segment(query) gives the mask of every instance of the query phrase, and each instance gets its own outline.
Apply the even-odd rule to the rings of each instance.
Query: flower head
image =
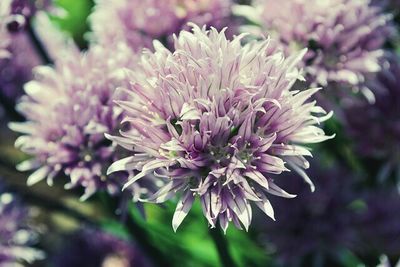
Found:
[[[193,25],[193,33],[183,30],[175,41],[175,50],[173,54],[156,40],[154,53],[147,51],[142,55],[139,65],[130,75],[131,88],[123,91],[131,97],[127,100],[118,102],[126,113],[124,121],[132,129],[121,133],[122,137],[109,137],[130,151],[130,156],[110,166],[109,172],[135,169],[141,171],[127,183],[126,187],[154,172],[158,176],[163,177],[169,182],[147,200],[158,203],[163,202],[178,194],[182,194],[174,214],[173,225],[175,230],[187,214],[196,196],[200,197],[204,214],[212,228],[218,220],[223,229],[227,229],[229,221],[233,221],[239,228],[241,223],[247,230],[250,224],[252,215],[250,203],[254,203],[273,218],[273,211],[265,193],[288,197],[295,197],[277,186],[271,178],[271,174],[279,174],[291,168],[296,171],[311,184],[310,180],[303,170],[309,166],[304,156],[311,155],[310,151],[301,145],[323,141],[329,138],[315,124],[326,119],[329,115],[318,118],[315,114],[326,113],[313,102],[306,102],[317,89],[290,91],[291,86],[300,76],[295,66],[304,54],[297,54],[286,59],[271,46],[269,40],[241,45],[241,36],[227,41],[225,34],[213,28],[209,31]]]
[[[313,256],[318,255],[328,262],[321,262],[322,267],[328,265],[332,260],[336,260],[338,250],[351,247],[355,241],[357,228],[353,226],[356,212],[350,208],[352,203],[360,197],[352,187],[353,176],[349,175],[349,170],[336,166],[322,168],[316,164],[321,162],[315,161],[310,169],[310,174],[315,177],[317,190],[313,193],[309,192],[308,188],[298,181],[293,181],[293,174],[288,173],[283,180],[283,185],[299,195],[296,201],[289,202],[279,198],[271,199],[276,209],[278,223],[262,220],[262,217],[255,220],[256,229],[261,233],[260,238],[266,245],[267,249],[282,266],[306,266],[305,262],[309,262]]]
[[[400,59],[395,55],[389,55],[387,64],[382,64],[384,67],[375,79],[368,80],[369,86],[373,91],[375,95],[375,103],[372,104],[364,99],[350,99],[350,101],[344,102],[346,104],[344,110],[346,128],[349,134],[355,142],[357,152],[362,156],[368,158],[377,159],[386,162],[381,171],[381,178],[385,178],[393,170],[398,170],[397,177],[400,177],[400,100]]]
[[[142,267],[147,267],[151,266],[140,250],[128,242],[117,238],[109,234],[96,230],[86,229],[74,233],[66,238],[66,241],[62,247],[57,251],[53,260],[54,266],[60,267],[83,266],[93,266],[131,267],[139,266]]]
[[[11,1],[13,0],[4,0],[0,2],[0,59],[9,56],[9,51],[8,53],[7,48],[10,42],[10,37],[8,29],[8,24],[12,21],[11,10]]]
[[[111,193],[120,192],[121,183],[127,178],[125,174],[118,174],[114,176],[106,177],[105,172],[108,164],[117,159],[114,145],[104,137],[104,133],[109,133],[118,130],[118,119],[121,115],[121,110],[113,104],[115,88],[123,85],[123,67],[132,66],[135,61],[130,49],[121,44],[116,47],[107,47],[92,46],[87,53],[83,54],[73,47],[65,50],[56,60],[54,67],[46,66],[40,66],[35,69],[36,79],[26,84],[25,89],[26,94],[21,100],[17,108],[27,118],[27,122],[10,124],[11,128],[25,134],[17,139],[16,144],[21,150],[34,157],[18,166],[19,170],[38,169],[28,177],[28,184],[33,184],[47,178],[48,183],[52,184],[53,180],[57,175],[64,174],[70,179],[67,188],[82,186],[85,190],[84,198],[88,197],[100,189],[106,189]]]
[[[354,88],[364,81],[366,75],[379,71],[379,59],[383,54],[382,45],[393,32],[390,24],[391,16],[383,14],[380,7],[371,5],[369,0],[328,0],[324,1],[318,0],[289,0],[285,1],[273,0],[258,0],[255,5],[261,17],[261,24],[265,30],[274,32],[288,52],[308,47],[309,51],[303,61],[307,75],[312,82],[324,86],[332,82],[342,83]]]
[[[352,248],[353,251],[362,258],[368,259],[375,255],[377,258],[381,253],[385,254],[392,259],[398,259],[399,255],[400,239],[396,237],[400,237],[400,215],[392,211],[400,209],[400,197],[396,189],[392,187],[382,189],[366,190],[362,194],[362,198],[365,204],[365,208],[359,211],[353,224],[357,232],[357,241]]]
[[[16,33],[11,38],[12,41],[8,47],[8,52],[10,53],[10,57],[0,59],[0,91],[2,96],[12,103],[15,102],[16,98],[22,95],[23,91],[23,84],[32,79],[32,68],[41,64],[41,62],[35,51],[31,45],[29,39],[24,33]]]
[[[3,191],[0,194],[0,266],[14,266],[19,267],[21,262],[26,262],[30,263],[36,260],[40,259],[44,256],[42,252],[32,247],[30,247],[35,240],[36,233],[28,225],[28,219],[29,211],[26,207],[22,206],[18,199],[13,194]]]
[[[201,24],[205,24],[221,28],[225,26],[223,22],[230,14],[231,0],[165,0],[161,1],[157,0],[122,0],[110,1],[98,0],[91,18],[91,22],[94,33],[94,38],[102,44],[105,44],[122,41],[128,44],[133,50],[138,51],[144,47],[150,47],[153,39],[165,39],[170,35],[182,29],[189,20]]]

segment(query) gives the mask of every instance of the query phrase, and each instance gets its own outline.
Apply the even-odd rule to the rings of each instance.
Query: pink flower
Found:
[[[129,75],[130,87],[122,91],[131,97],[117,102],[126,113],[123,123],[129,125],[130,130],[121,132],[121,136],[110,136],[109,138],[128,150],[130,155],[110,166],[108,173],[123,170],[139,170],[138,174],[130,179],[125,188],[153,173],[168,182],[145,201],[160,203],[180,194],[180,198],[172,222],[175,231],[189,211],[196,196],[200,198],[204,214],[211,226],[215,227],[217,220],[225,231],[230,220],[238,227],[244,226],[248,230],[252,216],[251,202],[255,204],[273,219],[273,210],[266,193],[290,198],[294,196],[279,188],[271,176],[293,169],[313,187],[312,182],[304,171],[309,165],[304,156],[311,156],[311,152],[303,145],[320,142],[329,139],[316,124],[328,118],[324,110],[307,99],[319,89],[311,89],[300,92],[290,90],[292,85],[301,77],[296,66],[301,59],[305,51],[286,58],[272,47],[269,40],[241,45],[242,35],[230,41],[226,39],[224,31],[220,32],[213,28],[209,31],[193,25],[193,33],[184,30],[174,41],[175,49],[173,53],[156,41],[154,45],[155,52],[144,51],[138,66]],[[324,114],[320,118],[314,114]]]

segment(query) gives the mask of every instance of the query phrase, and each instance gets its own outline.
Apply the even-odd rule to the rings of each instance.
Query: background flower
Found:
[[[33,184],[47,178],[47,183],[52,184],[55,177],[60,174],[64,174],[70,179],[67,188],[79,186],[84,187],[85,193],[82,198],[85,199],[100,189],[104,189],[113,194],[120,192],[121,183],[127,178],[127,174],[121,173],[108,177],[104,176],[107,162],[111,162],[117,158],[114,145],[104,137],[104,133],[117,131],[121,110],[113,104],[115,88],[123,85],[123,67],[132,66],[135,62],[135,58],[127,47],[121,45],[107,48],[98,46],[91,47],[87,53],[80,53],[76,48],[71,46],[62,53],[56,60],[54,68],[49,66],[41,66],[35,69],[36,79],[25,85],[26,96],[22,98],[18,108],[27,118],[27,122],[10,124],[13,129],[24,134],[16,142],[16,146],[28,154],[32,154],[33,158],[20,164],[19,170],[38,169],[28,177],[28,184]]]
[[[272,207],[265,192],[285,197],[295,197],[276,186],[270,175],[293,169],[313,187],[312,182],[302,169],[308,168],[308,163],[304,156],[311,156],[310,151],[301,145],[323,141],[329,138],[315,124],[328,118],[330,114],[319,118],[315,114],[326,113],[313,102],[307,102],[308,98],[319,89],[290,91],[291,86],[300,76],[295,66],[304,54],[298,54],[286,59],[269,44],[269,40],[251,42],[247,46],[241,47],[241,36],[231,41],[227,40],[224,33],[213,29],[209,31],[193,26],[193,33],[182,31],[175,41],[175,51],[172,53],[160,44],[155,42],[155,53],[145,51],[137,68],[132,71],[129,78],[132,87],[123,91],[132,97],[125,101],[117,101],[126,112],[124,121],[133,129],[121,133],[122,137],[109,138],[130,151],[129,157],[116,162],[109,169],[110,173],[121,170],[140,170],[124,187],[152,173],[167,179],[168,183],[148,200],[158,203],[163,202],[178,194],[182,194],[173,217],[173,228],[177,228],[189,211],[196,195],[200,197],[204,214],[212,228],[218,219],[224,231],[228,226],[228,222],[233,221],[238,228],[241,224],[248,230],[252,215],[250,203],[253,202],[269,216],[274,219]]]
[[[166,0],[162,1],[152,0],[119,0],[111,2],[110,1],[98,0],[90,19],[93,31],[93,38],[102,44],[107,44],[117,42],[125,42],[135,51],[139,51],[144,47],[151,47],[152,39],[162,39],[167,40],[168,36],[174,33],[178,33],[182,28],[186,27],[186,23],[190,21],[203,25],[203,24],[220,28],[227,26],[227,19],[230,15],[231,0]]]
[[[53,266],[58,267],[82,266],[89,267],[134,267],[138,266],[143,267],[149,267],[151,266],[149,262],[137,247],[127,241],[118,238],[112,235],[96,230],[85,229],[71,234],[64,239],[64,242],[55,254],[53,258]]]
[[[1,187],[0,198],[0,266],[24,266],[20,264],[26,262],[31,263],[36,260],[44,258],[44,253],[32,247],[31,246],[36,238],[36,233],[29,225],[29,209],[21,205],[18,199],[12,194],[5,191]]]
[[[380,161],[380,179],[387,178],[395,170],[395,175],[400,182],[400,120],[400,62],[397,56],[393,55],[388,55],[388,62],[383,63],[384,69],[377,75],[376,79],[369,80],[369,87],[374,89],[375,101],[374,105],[363,99],[350,98],[344,101],[344,109],[346,130],[354,142],[357,153],[362,156],[371,159],[375,159]]]
[[[9,53],[6,48],[9,44],[10,40],[9,32],[7,27],[9,22],[11,21],[11,17],[10,13],[11,9],[10,4],[11,4],[11,0],[3,0],[5,1],[1,1],[0,6],[0,58],[8,57]]]
[[[7,50],[10,52],[10,57],[0,59],[0,86],[1,94],[5,101],[7,100],[13,103],[17,98],[23,94],[23,85],[27,82],[32,79],[32,68],[41,64],[41,61],[32,46],[28,37],[24,33],[13,34],[11,39],[12,41]]]
[[[269,0],[259,0],[254,3],[261,17],[261,23],[264,30],[268,32],[273,31],[277,39],[279,39],[287,51],[295,51],[308,46],[309,50],[303,61],[307,75],[314,83],[324,86],[333,83],[340,83],[351,87],[358,86],[364,82],[366,75],[379,71],[379,59],[383,54],[382,47],[387,39],[393,32],[391,25],[391,16],[383,14],[380,7],[371,5],[369,0],[335,0],[321,1],[291,0],[287,1]]]
[[[400,197],[396,189],[397,188],[384,188],[372,190],[365,190],[362,194],[362,198],[365,203],[365,208],[359,211],[356,218],[353,221],[353,225],[357,231],[357,242],[353,245],[352,250],[358,255],[366,261],[372,261],[377,258],[379,254],[385,254],[394,261],[399,259],[400,253],[398,249],[400,246],[400,218],[399,214],[392,211],[400,209]]]
[[[348,176],[348,170],[336,166],[326,167],[321,167],[318,161],[313,163],[310,173],[315,178],[316,190],[313,194],[306,186],[293,178],[293,174],[288,174],[281,179],[284,187],[299,196],[293,201],[286,201],[280,198],[270,199],[275,206],[277,222],[265,221],[261,219],[255,220],[257,229],[261,231],[261,237],[267,248],[282,266],[308,266],[320,259],[322,266],[337,266],[338,252],[345,248],[350,248],[355,241],[356,236],[353,221],[356,212],[351,209],[351,205],[359,196],[352,187],[354,178]]]

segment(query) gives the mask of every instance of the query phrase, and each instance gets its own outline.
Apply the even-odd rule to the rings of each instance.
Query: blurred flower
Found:
[[[391,16],[383,14],[380,7],[371,5],[369,0],[328,0],[324,1],[316,0],[289,0],[285,1],[273,0],[259,0],[254,4],[260,16],[260,22],[264,30],[273,32],[288,52],[295,51],[308,46],[309,50],[303,61],[307,75],[313,83],[325,86],[333,82],[339,83],[355,88],[364,82],[366,75],[380,71],[379,59],[383,54],[382,45],[394,31],[391,25]]]
[[[383,255],[382,257],[381,255],[380,262],[377,266],[378,267],[390,267],[392,266],[389,261],[388,257],[385,255]],[[400,260],[393,266],[396,267],[400,267]]]
[[[304,261],[311,260],[323,259],[328,262],[319,262],[321,266],[338,266],[338,263],[326,263],[338,258],[337,252],[344,248],[349,248],[355,240],[355,229],[353,222],[355,211],[350,208],[353,201],[357,199],[357,195],[351,187],[352,178],[347,170],[336,167],[327,168],[319,167],[310,169],[310,173],[315,178],[317,190],[313,193],[290,174],[282,178],[283,185],[298,195],[295,201],[288,202],[280,198],[275,198],[271,200],[276,208],[277,222],[259,220],[255,220],[256,226],[263,234],[262,238],[275,255],[278,262],[285,266],[307,266]],[[319,162],[313,162],[312,166],[317,166]]]
[[[224,22],[230,14],[231,0],[165,0],[161,1],[155,0],[119,0],[113,1],[97,0],[94,12],[91,16],[91,23],[95,39],[102,44],[106,44],[123,41],[128,44],[134,51],[138,51],[144,47],[150,47],[153,39],[165,39],[173,33],[176,33],[184,27],[189,20],[202,25],[205,24],[219,28],[228,24]]]
[[[55,177],[60,174],[64,174],[71,179],[65,188],[81,186],[86,190],[81,199],[85,199],[100,189],[105,189],[112,194],[120,192],[122,182],[126,180],[127,174],[122,172],[106,178],[105,171],[109,163],[117,159],[115,145],[104,137],[104,133],[109,133],[118,130],[118,123],[121,117],[121,109],[114,105],[113,100],[115,87],[124,85],[123,80],[124,74],[123,67],[132,66],[135,62],[135,57],[131,54],[131,50],[121,44],[115,47],[108,47],[92,46],[88,52],[83,54],[71,45],[64,51],[60,51],[54,67],[46,66],[40,66],[35,69],[36,78],[25,85],[26,96],[22,98],[17,108],[27,118],[27,122],[10,124],[11,129],[25,134],[17,139],[16,146],[28,154],[33,155],[33,159],[23,162],[17,167],[21,171],[37,169],[28,179],[28,184],[32,185],[44,179],[51,185]]]
[[[346,123],[346,128],[350,136],[355,142],[357,152],[364,157],[378,159],[384,162],[380,172],[379,179],[384,179],[394,170],[396,171],[400,187],[400,89],[400,63],[399,59],[396,55],[392,54],[387,57],[390,65],[384,64],[384,68],[377,76],[377,78],[369,81],[369,87],[374,90],[375,98],[375,103],[371,104],[367,101],[363,99],[351,99],[345,103],[344,107]]]
[[[95,230],[83,230],[75,233],[71,236],[67,237],[61,248],[55,255],[53,262],[54,267],[69,267],[74,266],[97,267],[147,267],[151,266],[142,253],[134,246],[126,241],[117,238],[109,234]]]
[[[148,50],[143,54],[139,66],[130,73],[131,88],[124,91],[132,97],[126,101],[117,101],[126,112],[124,122],[133,128],[129,131],[121,132],[122,137],[109,138],[130,151],[132,155],[109,166],[109,173],[121,170],[140,170],[139,174],[129,180],[125,188],[149,174],[153,173],[168,180],[167,184],[147,200],[160,203],[182,193],[173,218],[173,227],[175,231],[190,209],[195,197],[200,196],[204,215],[213,228],[217,220],[225,231],[230,220],[240,229],[240,222],[248,230],[252,215],[250,203],[253,202],[269,216],[274,217],[272,207],[266,196],[266,192],[284,197],[293,197],[275,184],[270,175],[288,171],[287,166],[300,174],[313,187],[312,183],[303,170],[309,165],[304,156],[311,156],[310,151],[301,145],[320,142],[329,139],[315,124],[328,118],[330,114],[320,117],[313,114],[325,114],[325,110],[306,100],[319,89],[290,91],[292,84],[301,77],[295,66],[305,53],[298,53],[286,59],[271,46],[269,40],[251,42],[245,46],[241,46],[241,35],[228,42],[223,31],[201,29],[193,24],[193,33],[183,30],[175,41],[175,53],[171,52],[156,41],[154,54]]]
[[[24,262],[30,263],[36,260],[42,259],[45,255],[40,251],[31,247],[30,247],[35,240],[37,234],[31,228],[28,223],[29,217],[29,211],[26,207],[22,206],[13,194],[5,192],[1,189],[0,196],[0,266],[10,266],[19,267]]]
[[[364,192],[362,197],[366,207],[360,211],[353,223],[356,230],[358,238],[352,249],[358,255],[363,258],[377,257],[382,254],[388,255],[391,259],[398,259],[400,256],[400,214],[394,211],[400,210],[400,197],[397,191],[391,188]]]
[[[13,40],[8,47],[11,56],[6,58],[0,59],[0,89],[2,97],[4,97],[13,103],[17,97],[21,96],[23,92],[23,85],[31,79],[32,79],[32,68],[41,64],[41,62],[30,42],[29,38],[23,33],[12,34],[11,40]]]
[[[0,3],[0,59],[9,56],[9,51],[8,53],[7,48],[10,42],[10,35],[8,29],[8,24],[12,21],[12,17],[10,13],[11,9],[11,0],[2,0]]]

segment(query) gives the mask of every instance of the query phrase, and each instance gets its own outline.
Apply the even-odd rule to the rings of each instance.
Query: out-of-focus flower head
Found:
[[[400,248],[400,214],[392,211],[400,209],[400,196],[395,188],[389,188],[391,189],[368,190],[362,194],[362,198],[365,203],[365,208],[358,212],[356,219],[353,223],[354,226],[357,231],[357,243],[355,243],[352,249],[358,256],[367,259],[374,256],[377,257],[382,253],[393,259],[398,259],[400,256],[399,246]]]
[[[311,82],[324,86],[333,82],[355,88],[364,82],[365,76],[380,70],[379,59],[383,54],[382,46],[393,32],[390,15],[383,14],[380,7],[371,5],[369,0],[289,0],[285,1],[273,0],[257,0],[254,5],[260,17],[260,23],[265,31],[272,31],[289,53],[308,46],[309,50],[303,61],[307,75]]]
[[[8,48],[11,56],[6,58],[0,59],[0,89],[2,96],[12,103],[15,102],[16,98],[22,95],[23,91],[23,85],[31,79],[32,79],[32,68],[41,64],[41,61],[31,44],[29,39],[24,33],[18,33],[12,35],[12,41]]]
[[[305,51],[286,58],[271,45],[269,40],[251,42],[244,46],[240,45],[243,35],[228,41],[223,31],[201,29],[193,24],[193,33],[184,30],[174,40],[176,50],[172,53],[158,42],[154,42],[155,54],[148,50],[142,56],[138,67],[129,74],[130,88],[122,91],[131,96],[128,100],[117,101],[127,114],[123,122],[131,127],[131,131],[122,131],[120,137],[109,138],[130,151],[130,156],[114,163],[109,169],[110,173],[121,170],[139,170],[140,172],[127,183],[126,187],[154,172],[158,176],[163,177],[169,182],[147,200],[159,203],[181,194],[173,219],[173,227],[175,231],[190,209],[196,195],[200,198],[204,214],[211,226],[215,227],[217,220],[225,231],[230,220],[240,229],[241,224],[248,230],[252,216],[251,202],[255,204],[273,218],[273,211],[266,193],[287,197],[295,197],[277,186],[270,176],[292,169],[301,175],[313,188],[312,183],[304,171],[309,165],[305,157],[312,154],[303,145],[320,142],[329,138],[315,125],[331,116],[313,102],[308,102],[309,97],[318,90],[290,91],[292,85],[301,77],[296,66]]]
[[[373,105],[364,99],[351,99],[345,103],[345,110],[346,128],[352,138],[355,142],[357,152],[361,155],[368,158],[374,158],[385,162],[380,174],[382,179],[388,176],[395,169],[400,183],[400,60],[396,55],[390,54],[387,62],[383,64],[384,68],[377,76],[378,77],[369,81],[369,87],[374,90],[375,98],[375,102]]]
[[[35,15],[38,10],[46,9],[50,11],[56,11],[51,4],[51,0],[12,0],[10,1],[6,0],[6,2],[9,2],[9,11],[11,16],[8,22],[7,27],[10,32],[13,33],[23,30],[31,18],[31,17]]]
[[[17,168],[22,171],[37,169],[28,179],[28,184],[32,185],[46,178],[50,185],[56,176],[64,174],[70,179],[67,188],[82,186],[85,190],[82,200],[88,197],[100,189],[105,189],[112,194],[120,192],[122,182],[127,178],[127,174],[121,173],[112,176],[106,177],[105,170],[110,163],[117,159],[115,145],[104,137],[104,133],[115,132],[118,128],[118,123],[121,117],[121,109],[114,104],[114,92],[117,87],[124,85],[124,67],[132,67],[135,62],[135,58],[128,47],[121,43],[112,47],[92,46],[87,53],[81,53],[72,44],[63,50],[55,60],[55,66],[42,66],[35,68],[35,80],[28,82],[25,86],[25,94],[16,108],[27,118],[27,122],[10,124],[11,129],[25,134],[17,139],[16,146],[34,158],[21,163]]]
[[[143,267],[147,267],[151,266],[140,250],[128,242],[120,239],[109,234],[96,230],[81,230],[66,238],[64,244],[56,254],[53,260],[54,267],[69,267],[74,266],[97,267],[134,267],[138,266]]]
[[[376,266],[379,267],[390,267],[393,265],[391,265],[389,260],[387,256],[386,255],[382,255],[380,258],[380,263]],[[393,266],[396,267],[400,267],[400,260]]]
[[[172,33],[176,33],[184,27],[189,20],[202,25],[205,24],[220,28],[226,26],[224,22],[230,15],[231,0],[165,0],[161,1],[157,0],[119,0],[113,1],[97,0],[95,8],[90,20],[94,34],[94,39],[103,44],[107,44],[121,41],[127,43],[134,51],[138,51],[145,47],[151,47],[151,43],[153,39],[167,39]]]
[[[0,193],[0,266],[13,266],[17,267],[22,266],[23,263],[31,263],[36,260],[43,259],[44,253],[32,247],[31,247],[35,241],[36,237],[36,233],[29,225],[29,209],[21,205],[18,199],[13,194],[3,191],[3,188],[0,188],[1,192]]]
[[[24,28],[27,22],[35,13],[39,9],[50,9],[51,5],[50,0],[35,0],[31,1],[27,0],[2,0],[0,3],[0,59],[10,56],[10,52],[7,50],[12,41],[12,34],[19,32]]]
[[[7,48],[10,42],[10,37],[8,29],[8,24],[12,21],[11,10],[11,0],[4,0],[0,2],[0,59],[6,57],[10,55],[8,51],[7,52]]]
[[[349,171],[336,166],[327,168],[318,167],[314,168],[320,162],[316,161],[310,171],[311,175],[315,177],[316,189],[314,193],[309,192],[308,188],[294,179],[292,173],[283,179],[283,185],[298,195],[295,201],[286,201],[280,198],[271,199],[276,209],[277,222],[259,220],[255,220],[256,228],[262,233],[261,240],[266,243],[268,248],[282,266],[307,266],[303,263],[313,261],[312,257],[319,257],[329,262],[338,258],[334,253],[353,244],[355,237],[355,233],[353,225],[354,210],[350,208],[353,201],[357,199],[357,195],[352,188],[352,177],[348,175]],[[340,264],[322,262],[321,266],[336,266]]]

